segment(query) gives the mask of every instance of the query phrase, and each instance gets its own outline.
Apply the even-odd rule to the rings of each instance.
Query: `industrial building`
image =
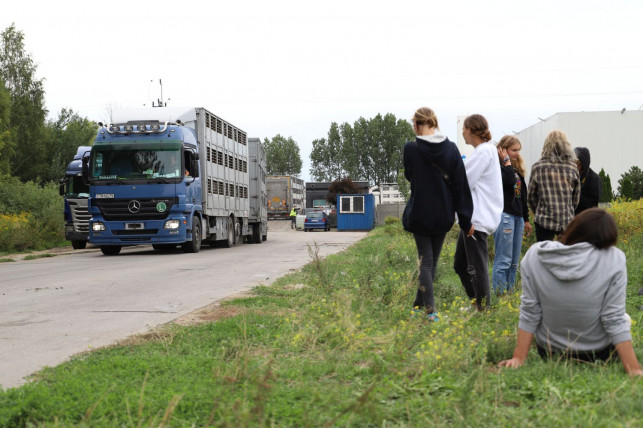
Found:
[[[598,174],[602,168],[610,176],[613,192],[617,191],[618,181],[623,173],[627,172],[632,166],[643,167],[643,111],[639,110],[631,111],[624,109],[619,111],[557,113],[521,131],[516,134],[522,144],[521,154],[526,164],[528,173],[534,163],[540,159],[544,141],[548,134],[556,128],[566,133],[572,147],[587,147],[591,154],[591,168]]]

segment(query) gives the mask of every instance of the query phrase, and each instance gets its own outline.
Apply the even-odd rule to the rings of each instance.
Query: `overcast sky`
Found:
[[[609,1],[582,0],[496,1],[451,0],[323,1],[237,0],[219,1],[113,0],[109,2],[12,0],[0,13],[0,31],[13,24],[24,34],[26,50],[38,65],[37,78],[45,78],[46,104],[52,118],[65,106],[94,121],[105,120],[107,108],[147,106],[162,96],[158,79],[162,79],[163,98],[172,106],[202,106],[247,132],[249,137],[290,136],[298,143],[304,163],[302,177],[308,181],[312,140],[326,137],[331,122],[344,123],[388,113],[407,120],[419,106],[429,106],[436,111],[442,131],[455,142],[457,116],[478,113],[487,116],[495,142],[506,133],[519,131],[558,112],[581,111],[639,110],[643,105],[643,0]]]

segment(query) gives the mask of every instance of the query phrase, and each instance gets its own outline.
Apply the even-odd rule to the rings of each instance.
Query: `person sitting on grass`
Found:
[[[546,241],[535,244],[528,250],[521,264],[522,291],[517,343],[512,358],[499,363],[499,367],[518,367],[523,366],[534,336],[540,358],[560,357],[588,362],[610,359],[616,352],[628,374],[639,376],[643,374],[632,346],[631,321],[625,310],[627,279],[626,261],[624,253],[615,247],[618,233],[615,221],[607,211],[599,208],[591,208],[582,212],[573,219],[559,241]]]

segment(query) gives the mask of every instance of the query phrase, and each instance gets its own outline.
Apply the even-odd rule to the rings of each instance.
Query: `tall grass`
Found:
[[[27,385],[0,393],[0,426],[361,426],[554,426],[640,426],[643,422],[643,382],[628,377],[619,363],[576,364],[558,360],[542,362],[533,349],[526,365],[517,370],[497,369],[497,361],[510,357],[514,346],[520,300],[519,293],[493,300],[493,309],[483,314],[466,311],[470,305],[452,268],[455,232],[450,233],[442,254],[435,290],[442,320],[436,324],[411,314],[417,274],[415,244],[397,222],[390,222],[344,252],[321,260],[315,247],[310,248],[312,262],[302,270],[282,278],[269,287],[257,287],[251,297],[227,301],[219,312],[235,315],[221,318],[215,314],[203,314],[203,318],[219,320],[190,327],[168,325],[143,337],[77,357],[60,366],[42,371]],[[629,214],[642,206],[634,203],[613,208],[623,234],[620,245],[628,257],[628,267],[640,281],[643,239],[639,232],[643,217]],[[641,298],[635,296],[640,284],[630,275],[628,309],[634,322],[633,341],[639,359],[643,358]]]
[[[0,177],[0,253],[20,252],[27,250],[36,250],[50,248],[64,243],[63,199],[58,193],[58,187],[53,182],[41,187],[33,182],[21,183],[17,178],[7,177]]]

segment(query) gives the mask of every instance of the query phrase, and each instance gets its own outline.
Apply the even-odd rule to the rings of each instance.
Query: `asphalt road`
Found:
[[[366,235],[362,232],[313,232],[291,231],[288,221],[270,221],[267,241],[260,244],[243,244],[230,249],[203,247],[198,254],[184,254],[180,250],[170,253],[158,253],[148,246],[124,248],[119,256],[105,256],[97,249],[90,249],[34,260],[21,260],[14,263],[0,263],[0,385],[4,390],[27,382],[24,378],[45,366],[57,365],[77,353],[114,343],[131,335],[144,332],[227,297],[262,284],[266,285],[309,262],[308,245],[318,244],[320,257],[341,251]]]

